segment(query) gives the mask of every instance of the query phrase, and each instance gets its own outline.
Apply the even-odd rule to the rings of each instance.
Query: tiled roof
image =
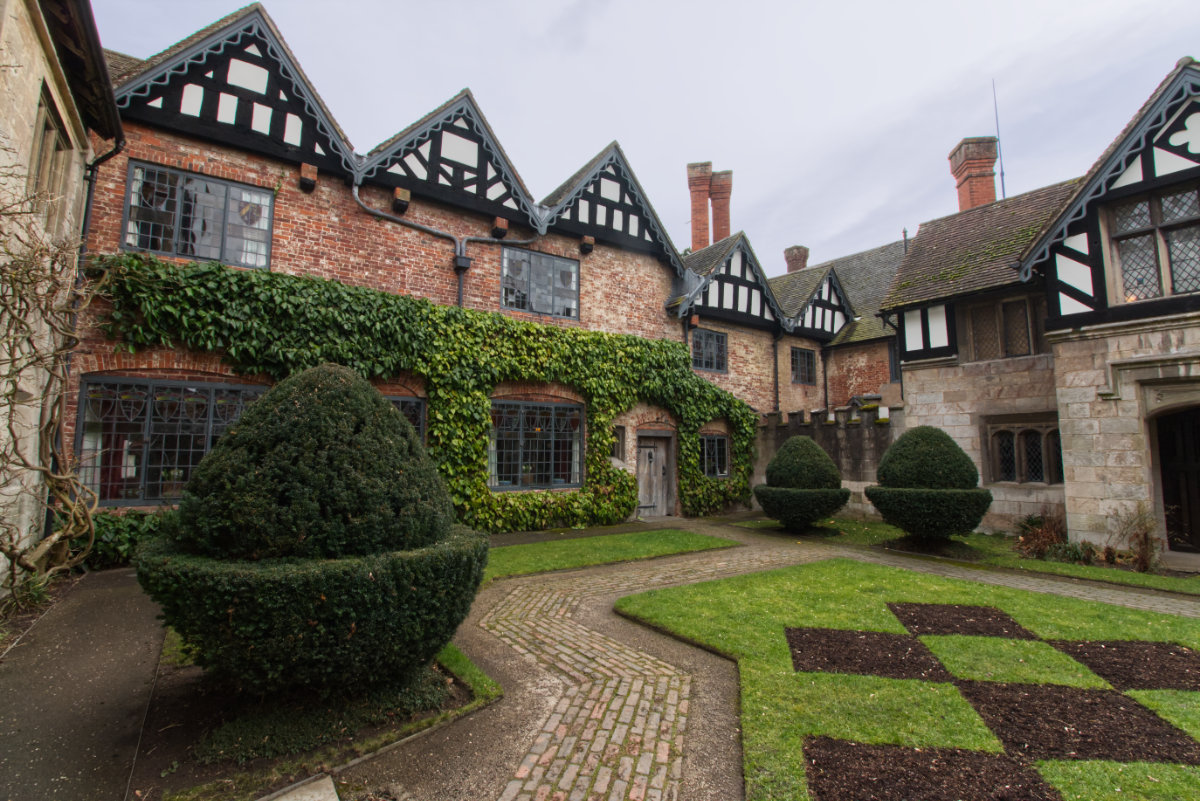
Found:
[[[828,268],[833,270],[854,312],[856,319],[849,322],[829,344],[835,345],[872,340],[891,335],[877,314],[900,267],[905,254],[905,244],[902,240],[818,265],[812,269]]]
[[[828,272],[827,265],[813,266],[769,279],[768,284],[785,314],[792,318],[800,314]]]
[[[1022,253],[1059,212],[1078,186],[1079,179],[1074,179],[923,223],[903,260],[898,275],[880,308],[893,309],[1014,284],[1020,280],[1014,268]]]
[[[580,182],[597,168],[601,162],[607,159],[612,149],[620,147],[615,140],[610,143],[542,200],[540,204],[550,209],[557,206],[569,197],[577,189]]]
[[[738,232],[709,246],[683,257],[683,264],[686,269],[700,276],[707,276],[722,265],[740,238],[744,236],[743,232]]]
[[[110,49],[105,49],[104,52],[107,64],[109,78],[114,85],[118,84],[124,76],[135,71],[139,71],[144,60]]]

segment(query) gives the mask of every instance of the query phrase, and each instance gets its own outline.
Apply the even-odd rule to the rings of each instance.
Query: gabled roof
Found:
[[[681,259],[664,226],[649,201],[618,143],[613,141],[543,200],[542,231],[557,228],[573,233],[593,235],[598,240],[605,240],[654,252],[671,265],[678,275],[683,276],[685,271]],[[611,215],[606,223],[592,222],[590,217],[608,201],[620,209],[622,231],[613,227]],[[619,197],[614,199],[608,189],[609,184],[616,184]],[[585,205],[588,210],[587,216],[581,212]],[[629,230],[636,223],[636,231]]]
[[[1013,268],[1021,255],[1047,224],[1063,207],[1078,185],[1077,179],[1056,184],[927,222],[922,223],[880,308],[888,310],[957,297],[969,293],[1016,284],[1019,279]]]
[[[684,294],[668,302],[668,308],[676,308],[679,316],[685,316],[693,306],[701,302],[706,288],[722,274],[721,270],[735,252],[740,250],[756,281],[761,288],[763,297],[775,319],[787,330],[791,330],[791,321],[780,305],[745,233],[740,231],[707,247],[683,257],[685,285]]]
[[[57,57],[85,126],[105,139],[123,138],[123,132],[111,85],[107,79],[108,69],[90,5],[84,0],[40,0],[44,19],[55,47]]]
[[[122,81],[123,76],[133,73],[141,68],[144,60],[117,51],[105,48],[104,52],[107,64],[109,78],[113,86],[119,85]]]
[[[414,190],[443,194],[447,191],[466,193],[470,199],[488,208],[481,209],[508,217],[516,213],[523,222],[544,234],[544,225],[528,190],[500,144],[469,89],[464,89],[451,99],[376,147],[364,158],[358,173],[362,179],[405,186]],[[468,182],[473,188],[451,187],[452,180],[444,174],[440,158],[443,142],[439,139],[439,156],[430,153],[430,141],[448,133],[468,143],[467,149],[482,148],[482,154],[474,151],[474,164],[464,164],[461,158],[453,165],[455,169],[467,168],[470,172]]]
[[[316,140],[305,127],[306,143],[315,142],[315,155],[307,153],[301,157],[319,162],[324,158],[327,167],[336,164],[348,174],[353,174],[358,163],[347,138],[303,72],[279,31],[262,6],[254,3],[221,19],[150,58],[135,65],[117,79],[116,97],[119,108],[153,116],[154,96],[172,88],[172,83],[200,80],[208,60],[231,56],[237,48],[251,46],[260,51],[259,42],[268,51],[260,54],[263,61],[280,72],[280,79],[287,87],[279,96],[303,112],[305,125],[314,126]],[[187,119],[197,131],[205,127],[206,121],[193,116]],[[172,111],[164,109],[163,119],[172,120]],[[263,96],[263,103],[276,103],[276,98]]]
[[[877,314],[905,255],[905,242],[897,241],[882,246],[809,267],[805,269],[771,279],[772,290],[791,315],[799,314],[803,309],[829,272],[833,272],[855,314],[829,344],[836,345],[866,341],[890,336]]]
[[[1200,94],[1200,64],[1190,57],[1184,57],[1158,86],[1117,137],[1101,155],[1085,175],[1075,185],[1075,189],[1055,215],[1048,219],[1038,234],[1029,241],[1020,255],[1021,279],[1028,280],[1033,265],[1048,258],[1050,248],[1066,238],[1068,226],[1085,215],[1089,204],[1104,194],[1123,173],[1149,141],[1149,137],[1163,125],[1176,105],[1191,96]]]

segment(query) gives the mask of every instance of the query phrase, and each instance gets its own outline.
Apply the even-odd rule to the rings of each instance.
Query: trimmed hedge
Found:
[[[877,479],[880,486],[935,489],[969,489],[977,486],[979,479],[978,471],[972,460],[945,431],[931,426],[919,426],[906,431],[890,446],[881,459],[877,471]]]
[[[184,551],[236,559],[260,559],[292,556],[327,558],[418,548],[434,542],[454,519],[448,492],[410,423],[373,387],[349,368],[328,364],[298,373],[284,380],[248,407],[237,424],[220,438],[195,471],[180,501],[178,543]]]
[[[765,514],[770,517],[779,521],[786,530],[802,531],[810,527],[815,522],[831,515],[847,503],[850,495],[850,489],[802,489],[761,485],[755,488],[754,493]]]
[[[986,513],[992,501],[990,490],[981,488],[963,489],[900,488],[877,486],[870,486],[865,489],[866,496],[876,508],[886,522],[903,530],[914,537],[922,539],[944,538],[973,531]]]
[[[840,472],[830,456],[809,436],[796,435],[786,440],[769,463],[766,472],[766,484],[772,487],[787,487],[801,489],[834,489],[842,487]]]
[[[163,607],[163,616],[197,652],[197,662],[217,676],[231,680],[248,690],[267,693],[300,686],[353,690],[413,673],[429,662],[465,618],[483,574],[488,550],[486,535],[455,525],[446,539],[421,549],[328,560],[275,559],[254,561],[229,561],[183,553],[165,538],[153,538],[142,544],[135,561],[142,586]]]
[[[765,514],[779,521],[784,528],[802,532],[818,520],[830,515],[845,505],[850,495],[849,490],[841,488],[841,477],[838,468],[829,455],[808,436],[792,436],[780,447],[766,469],[767,484],[754,487],[754,494]]]

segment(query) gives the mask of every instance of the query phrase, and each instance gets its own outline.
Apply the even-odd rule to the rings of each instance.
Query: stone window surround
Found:
[[[1099,215],[1103,257],[1108,268],[1106,272],[1108,295],[1114,305],[1133,304],[1177,296],[1171,285],[1172,277],[1166,254],[1167,248],[1163,232],[1200,226],[1200,215],[1172,221],[1164,224],[1161,220],[1161,198],[1190,189],[1194,191],[1200,188],[1192,181],[1121,199],[1104,207]],[[1124,290],[1117,244],[1119,240],[1141,236],[1153,234],[1154,249],[1160,280],[1160,294],[1145,298],[1129,298]],[[1140,200],[1150,200],[1151,223],[1147,226],[1115,235],[1113,217],[1115,207],[1134,203]]]
[[[960,308],[960,362],[973,362],[1017,358],[1048,352],[1044,331],[1045,309],[1044,299],[1035,295],[1026,295],[1019,297],[997,297],[983,303],[963,304]],[[1006,352],[1004,320],[1004,308],[1018,302],[1023,302],[1026,330],[1026,338],[1029,348],[1026,352]],[[1000,355],[981,357],[977,355],[975,324],[975,313],[990,308],[994,313],[998,346],[1001,350]]]
[[[986,435],[980,439],[984,443],[986,472],[984,479],[986,484],[1018,485],[1035,487],[1058,486],[1063,485],[1063,464],[1058,420],[1053,413],[1044,414],[999,416],[985,419],[983,428]],[[1040,443],[1041,479],[1030,479],[1031,466],[1027,463],[1026,439],[1033,436]],[[1000,478],[1004,471],[1000,463],[1002,458],[1000,441],[1006,436],[1011,437],[1014,463],[1012,478]]]

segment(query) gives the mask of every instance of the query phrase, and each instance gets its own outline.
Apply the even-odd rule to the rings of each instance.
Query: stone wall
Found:
[[[1166,539],[1154,422],[1154,416],[1200,405],[1200,313],[1190,313],[1137,322],[1104,325],[1047,334],[1055,353],[1055,374],[1066,486],[1065,501],[1070,538],[1105,545],[1114,537],[1120,516],[1134,512],[1139,503],[1149,504],[1157,514],[1160,537]]]

